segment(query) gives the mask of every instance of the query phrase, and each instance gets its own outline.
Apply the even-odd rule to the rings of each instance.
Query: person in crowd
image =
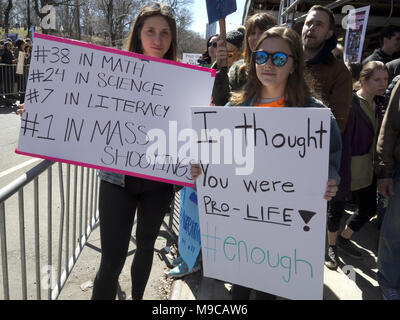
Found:
[[[220,72],[215,81],[215,96],[214,98],[217,105],[225,105],[229,100],[231,92],[238,90],[244,85],[247,80],[248,67],[252,53],[262,33],[271,27],[277,25],[277,21],[274,17],[267,13],[256,13],[247,19],[245,27],[244,40],[244,57],[233,63],[228,72]],[[224,51],[226,51],[224,47],[220,45],[221,56],[224,57]]]
[[[308,70],[314,79],[312,86],[313,91],[332,111],[335,117],[341,132],[343,132],[345,127],[352,99],[352,78],[350,73],[342,61],[335,58],[331,51],[337,46],[337,39],[334,32],[335,24],[334,16],[331,10],[319,5],[315,5],[308,11],[305,22],[302,29],[302,35],[304,54],[307,72]]]
[[[386,64],[395,58],[397,53],[400,51],[400,26],[389,25],[383,28],[380,34],[380,42],[381,48],[375,49],[373,53],[369,56],[363,60],[363,64],[372,61],[380,61]]]
[[[210,68],[215,61],[216,59],[216,54],[217,42],[219,38],[219,37],[220,36],[217,34],[210,36],[207,41],[207,49],[203,52],[202,56],[198,61],[198,62],[201,66]]]
[[[154,246],[157,237],[165,214],[168,210],[174,195],[173,185],[105,171],[100,171],[99,211],[101,244],[101,263],[94,281],[92,299],[115,299],[118,285],[118,278],[125,262],[136,211],[137,219],[136,239],[137,245],[131,268],[132,286],[132,300],[138,300],[142,299],[152,266]],[[155,2],[150,5],[145,5],[140,11],[128,38],[126,49],[132,52],[143,54],[147,56],[167,59],[176,61],[177,55],[177,43],[176,24],[173,10],[169,6]]]
[[[241,59],[242,55],[242,47],[244,36],[241,32],[236,30],[232,30],[227,33],[226,38],[226,46],[223,40],[218,40],[217,45],[216,60],[212,67],[217,70],[216,76],[212,93],[212,104],[217,105],[224,105],[227,101],[225,96],[223,96],[223,92],[227,93],[226,92],[229,88],[226,80],[228,79],[227,74],[229,69],[235,61]],[[226,61],[226,66],[223,65],[224,61]],[[222,91],[224,87],[226,89]]]
[[[17,89],[19,94],[19,99],[20,103],[24,102],[24,92],[26,88],[26,84],[24,80],[26,77],[24,79],[24,74],[16,74]],[[16,57],[19,58],[22,51],[24,59],[23,57],[24,67],[26,64],[26,55],[25,51],[26,45],[25,41],[22,39],[17,39],[15,43],[16,49]]]
[[[237,31],[241,32],[244,36],[245,35],[246,27],[242,25],[240,25],[237,27]]]
[[[343,47],[339,42],[334,49],[333,48],[332,53],[337,60],[343,60],[343,52],[344,48]]]
[[[16,51],[16,53],[15,57],[18,57],[19,52],[25,52],[25,48],[26,44],[24,40],[22,39],[17,39],[15,43]]]
[[[380,238],[378,252],[378,268],[377,279],[384,299],[391,300],[400,300],[400,213],[400,118],[400,81],[398,81],[392,92],[387,111],[383,120],[377,143],[376,154],[377,161],[376,162],[375,171],[378,179],[377,182],[379,193],[388,199],[388,204],[380,233]]]
[[[238,60],[242,57],[242,47],[244,36],[242,32],[235,30],[233,30],[226,33],[226,45],[225,50],[221,50],[222,40],[218,40],[217,44],[216,59],[215,65],[212,67],[220,69],[222,59],[226,58],[227,62],[227,68],[229,69],[234,62]]]
[[[389,75],[389,83],[398,75],[400,75],[400,58],[396,59],[395,59],[387,63],[386,65],[388,69]]]
[[[382,119],[382,106],[374,100],[375,97],[384,94],[387,86],[388,74],[387,69],[383,63],[378,61],[371,61],[363,66],[360,75],[360,89],[354,94],[346,127],[342,137],[343,143],[341,164],[339,173],[341,177],[338,194],[332,199],[327,221],[328,229],[328,249],[325,264],[329,269],[336,269],[338,264],[337,246],[347,255],[357,259],[363,258],[361,252],[351,243],[350,239],[354,232],[358,232],[377,212],[376,188],[376,179],[373,168],[373,161],[377,137]],[[343,231],[338,235],[341,219],[344,213],[346,201],[353,199],[358,208],[349,218]]]
[[[13,46],[12,42],[8,41],[5,41],[4,44],[4,50],[2,58],[2,63],[5,64],[15,64],[19,61],[16,59],[15,60],[12,50],[13,50]]]
[[[377,218],[376,223],[378,230],[380,231],[384,218],[386,210],[386,208],[388,204],[388,199],[386,198],[378,192]],[[397,83],[398,82],[400,82],[400,74],[393,78],[391,82],[388,82],[389,84],[385,92],[385,93],[380,100],[384,102],[383,108],[384,106],[383,114],[385,114],[388,106],[391,94],[393,90]],[[389,79],[390,77],[390,71],[389,73]],[[385,65],[388,66],[388,64]]]
[[[7,106],[13,106],[14,102],[14,86],[15,72],[15,68],[11,67],[12,64],[17,64],[18,60],[14,58],[12,50],[13,45],[11,41],[6,40],[4,43],[4,49],[1,61],[2,64],[5,64],[0,67],[0,77],[1,93],[5,95],[5,102]]]
[[[25,49],[25,54],[26,52],[25,59],[25,64],[27,65],[31,64],[30,63],[32,52],[32,43],[30,38],[26,38],[25,41],[26,44]]]
[[[278,107],[307,107],[326,108],[323,104],[311,95],[311,91],[304,75],[304,59],[301,38],[294,30],[284,27],[273,27],[262,34],[250,58],[247,82],[241,90],[233,93],[228,106]],[[330,200],[337,193],[337,183],[341,180],[338,173],[341,155],[341,139],[340,132],[333,114],[331,115],[329,170],[329,178],[324,196],[325,200]],[[252,289],[235,284],[232,288],[232,299],[248,299]],[[200,164],[192,164],[191,169],[191,177],[196,180],[201,174]],[[273,299],[274,296],[256,291],[256,299]]]

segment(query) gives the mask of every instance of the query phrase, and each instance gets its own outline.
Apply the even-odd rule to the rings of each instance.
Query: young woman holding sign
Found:
[[[231,100],[227,105],[232,106],[275,107],[313,107],[324,108],[324,105],[313,97],[304,77],[304,61],[302,45],[300,37],[294,30],[284,27],[273,27],[262,34],[251,56],[247,81],[242,90],[232,94]],[[329,178],[324,198],[329,201],[338,191],[337,184],[340,180],[338,173],[341,154],[341,138],[339,129],[333,116],[331,113]],[[252,289],[237,285],[232,285],[232,299],[248,299]],[[196,179],[201,173],[200,166],[196,164],[191,167],[192,178]],[[267,299],[272,296],[257,291],[257,298]]]
[[[100,267],[95,278],[92,299],[115,299],[117,291],[118,279],[125,262],[129,244],[136,211],[137,211],[137,223],[136,236],[137,246],[131,267],[132,287],[132,300],[142,299],[152,266],[154,246],[157,237],[165,214],[168,210],[174,195],[173,185],[105,171],[100,171],[101,180],[99,198],[100,229],[102,254]],[[141,9],[129,36],[126,50],[152,57],[176,60],[177,45],[176,26],[173,10],[168,6],[156,2],[151,5],[145,6]]]
[[[117,293],[118,279],[126,260],[133,225],[136,211],[137,211],[137,221],[136,238],[137,246],[131,267],[132,287],[132,299],[137,300],[142,299],[152,266],[154,245],[166,212],[168,211],[174,195],[174,189],[173,185],[105,171],[100,171],[99,213],[100,219],[101,253],[101,263],[94,282],[92,299],[115,299]],[[176,24],[173,9],[168,6],[155,2],[153,4],[144,6],[140,11],[128,39],[126,50],[148,56],[176,61],[177,49]],[[24,104],[21,104],[18,111],[21,116],[24,111]]]

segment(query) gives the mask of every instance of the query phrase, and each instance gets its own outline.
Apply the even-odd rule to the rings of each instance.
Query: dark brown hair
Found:
[[[261,31],[265,31],[274,26],[278,24],[276,18],[271,15],[267,13],[257,13],[248,18],[245,25],[244,50],[244,63],[239,69],[239,75],[244,76],[248,71],[247,67],[249,66],[252,53],[248,41],[249,36],[253,32],[255,28],[259,28]]]
[[[166,19],[170,29],[172,37],[171,44],[169,49],[163,58],[165,59],[177,61],[177,40],[176,23],[173,11],[169,6],[163,4],[158,2],[154,2],[153,4],[142,7],[130,32],[125,46],[125,50],[132,52],[143,54],[143,49],[142,44],[140,38],[140,34],[145,20],[150,17],[156,16],[160,16]]]
[[[277,26],[278,27],[273,27],[262,34],[255,48],[258,49],[264,40],[270,38],[279,38],[285,41],[288,45],[293,56],[294,62],[293,66],[295,70],[289,75],[285,90],[285,106],[304,106],[306,96],[310,94],[310,90],[304,75],[305,71],[304,62],[303,49],[300,36],[293,30],[289,28]],[[253,54],[251,54],[248,79],[242,90],[238,92],[233,92],[230,100],[233,105],[240,105],[247,101],[253,97],[259,97],[263,85],[259,80],[256,73],[256,68]]]
[[[307,14],[313,11],[322,11],[329,15],[329,29],[335,31],[335,22],[334,15],[331,9],[328,8],[321,5],[313,5],[309,10]]]

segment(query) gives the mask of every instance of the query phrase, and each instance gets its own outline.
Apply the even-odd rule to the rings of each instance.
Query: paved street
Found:
[[[39,160],[36,160],[31,157],[19,155],[13,151],[17,148],[20,124],[20,117],[16,113],[16,108],[5,107],[0,105],[0,131],[1,135],[0,144],[0,189],[13,180],[37,164]]]

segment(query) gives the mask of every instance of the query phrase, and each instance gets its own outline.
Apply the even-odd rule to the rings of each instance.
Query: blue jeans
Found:
[[[400,168],[397,167],[393,178],[394,184],[395,194],[389,198],[388,206],[387,206],[380,233],[380,238],[378,254],[378,270],[377,279],[379,284],[391,288],[400,288]]]

